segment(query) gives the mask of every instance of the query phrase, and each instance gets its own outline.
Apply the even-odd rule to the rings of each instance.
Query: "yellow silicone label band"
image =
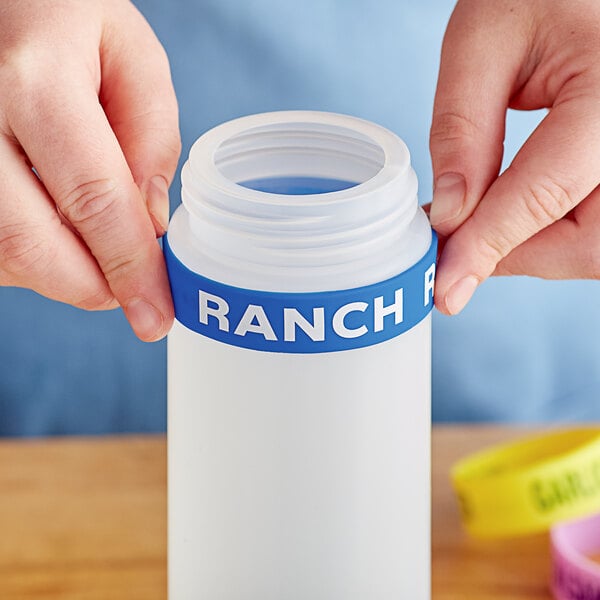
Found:
[[[554,523],[586,515],[600,510],[600,428],[589,427],[552,432],[492,447],[467,457],[454,465],[451,474],[454,487],[459,499],[464,525],[471,535],[481,537],[501,537],[538,532],[549,529]]]

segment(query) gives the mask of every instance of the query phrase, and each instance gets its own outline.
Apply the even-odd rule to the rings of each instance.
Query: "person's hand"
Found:
[[[0,7],[0,285],[30,288],[45,296],[93,311],[121,305],[136,334],[146,342],[164,337],[173,321],[173,309],[165,267],[156,236],[165,233],[168,217],[168,187],[174,174],[180,150],[177,106],[165,53],[149,26],[129,1],[123,0],[2,0]]]
[[[465,306],[479,283],[492,274],[522,274],[555,279],[580,278],[600,279],[600,191],[596,189],[600,182],[600,1],[591,0],[459,0],[448,27],[444,42],[430,141],[434,176],[434,193],[430,216],[433,225],[445,243],[440,258],[435,294],[437,308],[447,314],[455,314]],[[528,139],[508,169],[498,178],[502,158],[506,107],[527,110],[545,107],[550,109],[542,123]]]

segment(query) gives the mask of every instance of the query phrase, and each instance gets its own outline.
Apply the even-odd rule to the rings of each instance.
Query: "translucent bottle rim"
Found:
[[[189,231],[189,251],[173,246],[176,253],[183,254],[202,272],[216,280],[256,289],[317,290],[357,287],[392,277],[410,266],[425,254],[431,240],[431,231],[417,200],[417,178],[411,166],[408,148],[398,136],[383,127],[356,117],[316,111],[283,111],[247,116],[222,124],[202,135],[193,146],[182,172],[182,199]],[[317,193],[279,193],[250,188],[245,183],[258,179],[286,180],[296,177],[349,182],[345,188]],[[169,231],[183,225],[180,219],[175,219]]]
[[[202,135],[193,145],[183,175],[184,187],[196,188],[202,194],[207,186],[215,193],[226,195],[229,199],[240,198],[247,202],[254,204],[297,206],[326,205],[333,203],[344,203],[349,197],[353,200],[394,183],[406,186],[406,180],[410,175],[410,153],[405,143],[396,135],[383,127],[356,117],[320,111],[279,111],[246,116],[219,125]],[[355,186],[338,191],[296,195],[284,194],[250,189],[226,174],[219,164],[224,145],[253,135],[272,134],[279,130],[288,132],[295,129],[300,130],[305,129],[307,136],[313,136],[311,152],[315,153],[314,136],[334,131],[342,142],[350,142],[354,140],[363,154],[367,145],[373,148],[373,162],[378,164],[367,177],[361,177]],[[194,202],[184,195],[184,204],[193,214]],[[324,176],[331,177],[331,171]]]

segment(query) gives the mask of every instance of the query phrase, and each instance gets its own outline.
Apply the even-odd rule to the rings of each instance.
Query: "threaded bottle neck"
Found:
[[[336,114],[304,111],[288,111],[249,116],[226,123],[206,133],[194,145],[182,174],[182,199],[189,216],[189,226],[202,252],[211,261],[246,274],[298,281],[310,276],[318,288],[327,289],[326,283],[332,277],[348,280],[347,287],[383,280],[398,273],[424,254],[430,239],[422,239],[420,255],[403,260],[404,249],[409,241],[406,234],[416,219],[421,223],[417,200],[417,183],[408,150],[402,140],[386,129],[360,119]],[[265,191],[277,188],[277,182],[321,181],[327,190],[328,181],[336,191],[294,194]]]

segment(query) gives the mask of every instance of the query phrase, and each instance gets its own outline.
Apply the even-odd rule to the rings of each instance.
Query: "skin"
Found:
[[[166,54],[147,23],[128,0],[2,0],[0,7],[0,198],[0,285],[28,287],[45,296],[89,310],[109,309],[121,305],[135,333],[145,342],[163,338],[173,322],[173,309],[163,258],[155,238],[165,232],[168,216],[168,191],[180,151],[177,110]],[[445,35],[430,140],[435,186],[430,216],[442,242],[435,295],[438,310],[455,315],[464,307],[479,284],[491,274],[525,274],[548,278],[600,278],[600,239],[595,226],[600,216],[600,43],[600,2],[596,0],[459,0]],[[500,176],[506,109],[549,109],[548,115],[524,145],[509,168]]]
[[[438,309],[447,314],[456,314],[465,306],[478,285],[490,275],[522,274],[552,279],[600,279],[600,191],[600,61],[600,2],[593,0],[459,0],[445,34],[430,140],[435,186],[430,218],[443,243],[436,282],[435,301]],[[508,107],[521,110],[548,108],[547,116],[522,147],[509,168],[499,176],[502,157],[506,111]]]
[[[103,310],[121,305],[135,333],[146,342],[163,338],[173,322],[173,309],[165,266],[156,236],[165,232],[168,218],[168,191],[180,151],[177,105],[165,52],[147,23],[129,1],[121,0],[1,0],[0,15],[0,198],[0,285],[28,287],[45,296],[89,310]]]

